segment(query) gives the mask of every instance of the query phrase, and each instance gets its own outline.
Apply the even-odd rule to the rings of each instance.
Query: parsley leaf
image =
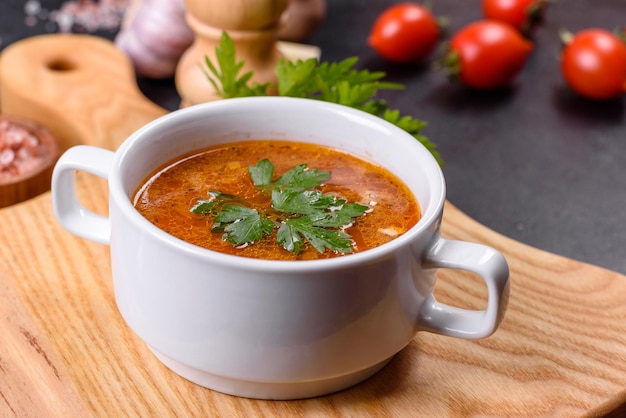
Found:
[[[191,208],[192,212],[204,215],[215,215],[211,232],[223,232],[223,238],[235,246],[254,243],[274,231],[278,227],[276,234],[276,242],[287,250],[298,255],[305,249],[308,241],[318,252],[323,252],[327,249],[341,253],[352,253],[352,237],[344,231],[354,223],[355,219],[363,215],[369,210],[368,206],[352,203],[331,194],[325,194],[317,188],[331,176],[330,172],[307,168],[307,164],[300,164],[289,170],[273,182],[275,167],[268,159],[263,159],[253,166],[248,166],[248,173],[253,183],[260,191],[271,190],[271,206],[281,220],[275,222],[266,215],[246,206],[244,201],[235,196],[213,191],[209,192],[210,200],[200,200]]]
[[[271,184],[274,173],[274,165],[267,159],[263,159],[254,166],[249,166],[248,171],[254,185],[258,187],[267,186]]]
[[[213,219],[216,223],[211,230],[213,232],[225,232],[224,238],[232,244],[236,246],[251,243],[260,239],[266,234],[272,233],[275,225],[274,222],[261,215],[256,210],[241,206],[230,205],[223,207],[221,212]]]
[[[323,195],[321,191],[317,190],[279,189],[273,189],[272,194],[272,205],[274,209],[283,212],[298,214],[312,214],[331,207],[337,205],[338,199],[332,195]]]
[[[314,188],[320,186],[322,182],[330,178],[331,173],[327,171],[319,171],[316,169],[307,169],[307,164],[301,164],[288,171],[279,178],[273,183],[277,186],[285,186],[293,188],[304,189]]]
[[[385,101],[375,98],[379,90],[398,90],[405,87],[401,84],[381,81],[387,75],[380,71],[372,72],[355,68],[358,62],[358,57],[350,57],[338,62],[319,62],[314,58],[292,62],[281,59],[275,69],[278,81],[276,88],[280,96],[307,98],[336,103],[355,108],[380,117],[406,131],[425,146],[442,166],[443,162],[434,144],[420,132],[426,125],[423,121],[409,116],[401,116],[398,110],[389,109]],[[237,61],[234,43],[227,33],[223,31],[220,44],[215,51],[217,66],[206,55],[205,60],[209,71],[203,70],[219,96],[225,98],[269,95],[270,83],[259,84],[251,81],[252,72],[248,72],[239,77],[238,76],[244,65],[244,61]]]
[[[277,240],[278,244],[283,244],[283,247],[289,251],[299,253],[302,249],[301,243],[305,238],[318,252],[322,253],[327,249],[342,253],[352,253],[352,243],[351,236],[341,230],[327,229],[316,226],[310,217],[302,217],[289,219],[282,224],[277,233]]]
[[[309,216],[315,226],[326,227],[337,227],[344,228],[348,226],[353,222],[355,218],[362,216],[370,209],[368,206],[357,204],[344,204],[345,201],[341,201],[341,206],[337,209],[332,209],[327,212],[320,212],[314,213]]]
[[[213,191],[208,192],[210,198],[206,200],[200,200],[189,210],[192,212],[205,215],[216,214],[226,203],[233,202],[237,202],[237,197],[232,195],[222,193]]]
[[[315,91],[316,87],[317,60],[313,57],[304,61],[300,60],[296,63],[284,60],[280,60],[276,70],[276,74],[279,80],[278,87],[278,93],[280,96],[301,97],[308,97],[312,91]]]
[[[260,84],[256,82],[249,83],[254,74],[251,70],[238,77],[239,74],[245,64],[245,61],[237,61],[236,57],[235,44],[226,32],[222,32],[219,45],[215,50],[215,55],[217,62],[217,68],[213,63],[208,56],[205,56],[205,63],[209,70],[202,69],[209,81],[213,86],[217,94],[224,98],[267,95],[270,83],[266,83]]]

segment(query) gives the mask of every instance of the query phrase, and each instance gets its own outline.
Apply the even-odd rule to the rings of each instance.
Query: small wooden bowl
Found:
[[[29,199],[50,190],[51,177],[54,165],[59,156],[59,145],[50,131],[32,121],[12,116],[0,115],[0,208],[9,206]]]

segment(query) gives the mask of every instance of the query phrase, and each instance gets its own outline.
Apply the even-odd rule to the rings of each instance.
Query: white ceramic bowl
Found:
[[[69,149],[60,159],[53,174],[52,195],[56,216],[66,229],[87,239],[109,244],[117,305],[126,322],[165,365],[191,381],[222,392],[253,398],[288,399],[318,396],[349,387],[376,373],[421,330],[463,338],[483,338],[495,331],[505,312],[508,289],[508,267],[501,253],[480,244],[445,240],[438,235],[445,198],[444,178],[438,164],[426,148],[408,134],[377,117],[342,106],[312,100],[272,97],[215,101],[183,109],[157,119],[130,136],[116,152],[83,145]],[[233,141],[270,138],[311,142],[345,150],[386,167],[408,185],[422,207],[422,220],[404,235],[377,248],[335,259],[291,262],[251,259],[209,251],[182,241],[155,227],[134,209],[131,199],[136,188],[155,168],[184,153],[213,144]],[[432,295],[437,267],[460,268],[482,275],[489,289],[486,311],[462,310],[437,302]],[[73,184],[75,170],[84,170],[108,179],[110,205],[108,218],[89,212],[77,201]]]

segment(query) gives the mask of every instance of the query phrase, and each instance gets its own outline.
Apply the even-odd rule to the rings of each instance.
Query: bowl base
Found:
[[[345,389],[363,381],[380,371],[391,359],[391,357],[381,362],[362,370],[344,375],[331,378],[312,381],[286,382],[266,382],[242,380],[214,374],[188,366],[150,347],[152,352],[163,364],[174,372],[192,382],[215,391],[231,395],[248,398],[274,400],[289,400],[309,398],[325,395]]]

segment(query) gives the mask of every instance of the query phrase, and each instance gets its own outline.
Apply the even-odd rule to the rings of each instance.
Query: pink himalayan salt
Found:
[[[56,154],[56,143],[50,142],[42,142],[39,138],[34,130],[30,126],[16,122],[10,119],[2,118],[0,121],[0,184],[6,184],[11,182],[15,179],[30,173],[34,174],[40,170],[42,166],[50,161],[50,153]]]

